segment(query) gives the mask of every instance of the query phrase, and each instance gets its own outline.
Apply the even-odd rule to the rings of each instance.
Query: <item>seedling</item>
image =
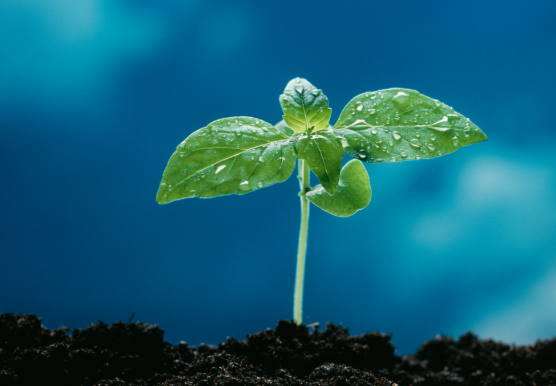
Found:
[[[157,196],[157,203],[162,204],[190,197],[208,198],[232,194],[244,194],[287,180],[293,172],[298,158],[298,177],[300,185],[301,217],[294,296],[294,319],[297,324],[302,324],[302,301],[310,201],[319,208],[336,216],[347,217],[368,205],[371,199],[371,189],[367,172],[361,161],[372,163],[393,162],[434,158],[450,153],[461,147],[487,140],[485,133],[469,120],[446,105],[412,90],[396,88],[364,93],[353,98],[343,110],[335,126],[329,126],[331,114],[327,97],[305,79],[298,78],[289,82],[279,100],[284,113],[283,120],[274,126],[259,119],[247,117],[235,117],[220,119],[194,132],[181,143],[171,157],[164,172]],[[310,170],[316,175],[321,184],[310,188]],[[354,158],[342,168],[344,153]]]

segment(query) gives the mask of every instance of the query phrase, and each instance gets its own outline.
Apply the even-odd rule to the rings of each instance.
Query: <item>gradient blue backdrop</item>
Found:
[[[282,118],[278,98],[289,79],[303,76],[325,92],[333,109],[332,123],[350,99],[361,92],[394,87],[412,88],[452,106],[485,130],[490,140],[433,160],[367,166],[374,195],[368,208],[347,219],[336,218],[312,206],[304,308],[307,322],[342,322],[353,333],[378,330],[391,333],[400,353],[411,353],[426,339],[440,333],[456,336],[470,329],[484,337],[522,344],[556,335],[556,127],[554,118],[556,75],[556,4],[552,1],[276,1],[0,0],[0,312],[37,313],[47,327],[85,327],[89,322],[127,320],[135,310],[135,320],[161,325],[169,342],[217,343],[232,335],[239,339],[292,317],[293,287],[299,220],[298,184],[295,179],[243,196],[186,200],[159,207],[154,200],[162,172],[176,145],[194,131],[219,118],[245,114],[275,123]]]

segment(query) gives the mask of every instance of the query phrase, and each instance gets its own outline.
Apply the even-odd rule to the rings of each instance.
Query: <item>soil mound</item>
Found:
[[[275,328],[250,335],[243,342],[232,338],[216,346],[202,345],[193,348],[183,341],[175,346],[163,340],[163,331],[156,325],[118,322],[110,325],[101,322],[83,329],[74,329],[70,336],[68,328],[49,330],[42,326],[41,319],[33,315],[11,314],[0,314],[0,386],[41,385],[84,385],[135,385],[139,386],[174,385],[232,386],[267,385],[332,386],[443,385],[556,385],[556,339],[538,342],[532,346],[518,347],[487,340],[483,342],[470,332],[457,339],[439,336],[423,344],[415,355],[397,356],[389,335],[376,332],[351,337],[347,328],[328,323],[324,331],[313,330],[282,319]]]

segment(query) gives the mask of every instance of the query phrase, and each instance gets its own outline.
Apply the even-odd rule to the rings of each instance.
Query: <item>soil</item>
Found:
[[[173,345],[163,340],[164,332],[156,325],[118,322],[110,325],[100,322],[85,329],[74,329],[70,335],[67,328],[50,330],[42,326],[41,319],[34,315],[0,314],[0,386],[21,385],[143,385],[147,386],[164,385],[297,385],[312,386],[377,385],[556,385],[556,339],[538,342],[530,346],[518,347],[487,340],[480,340],[470,332],[457,339],[439,336],[423,344],[416,354],[402,357],[396,355],[389,335],[376,332],[351,337],[346,328],[328,323],[324,331],[281,320],[276,328],[249,335],[244,342],[231,338],[217,346],[203,345],[191,347],[185,342]]]

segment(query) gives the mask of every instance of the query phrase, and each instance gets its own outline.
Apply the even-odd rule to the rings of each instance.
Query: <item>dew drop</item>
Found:
[[[303,85],[299,84],[294,87],[296,92],[300,94],[302,94],[304,90],[304,89]]]
[[[405,107],[409,102],[409,96],[407,93],[399,91],[393,98],[393,101],[397,104],[398,108]]]
[[[377,134],[377,130],[374,129],[370,132],[372,132],[372,134]]]
[[[258,182],[257,186],[260,188],[263,187],[263,183],[262,182]]]
[[[402,151],[400,154],[403,158],[407,157],[407,154],[406,153]]]
[[[393,135],[394,139],[396,140],[400,140],[401,138],[401,137],[396,130],[395,132],[394,130]]]
[[[362,103],[361,105],[360,105],[355,109],[358,111],[362,111],[363,107]]]
[[[249,183],[248,181],[243,181],[243,182],[239,184],[241,185],[245,185]]]
[[[459,140],[457,136],[456,136],[455,135],[452,139],[452,141],[455,147],[456,145],[457,147]]]
[[[431,144],[429,144],[427,145],[430,150],[433,151],[435,150],[435,147]]]

